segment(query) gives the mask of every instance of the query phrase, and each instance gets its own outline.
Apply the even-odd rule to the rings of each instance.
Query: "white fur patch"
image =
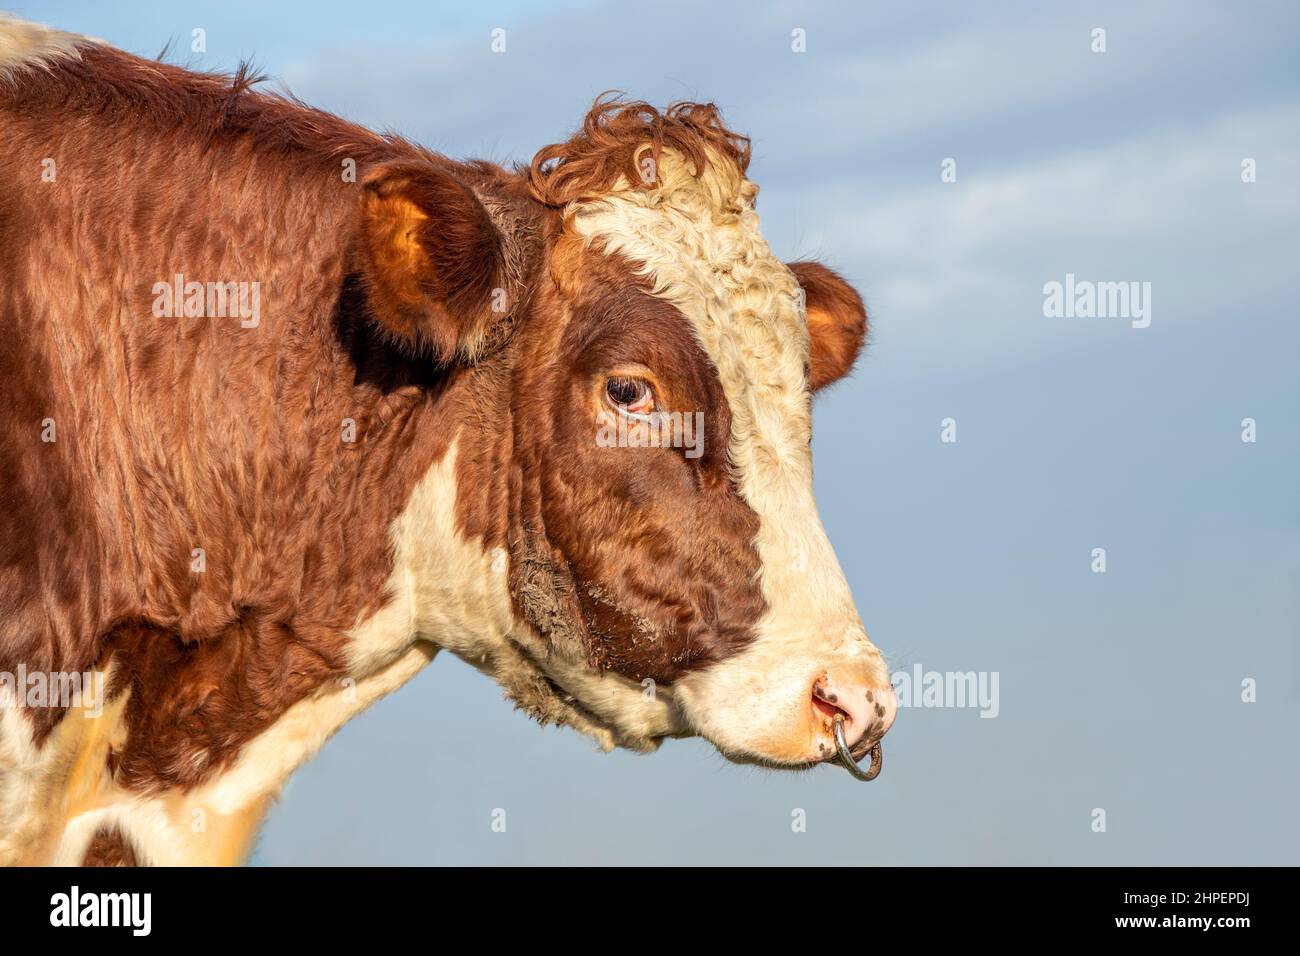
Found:
[[[79,47],[103,42],[92,38],[66,32],[21,20],[0,12],[0,80],[11,78],[25,69],[36,68],[46,69],[55,61],[62,58],[80,58]]]
[[[19,861],[24,849],[41,837],[43,827],[42,755],[32,742],[31,729],[6,686],[0,686],[0,865],[11,865]]]
[[[756,544],[762,565],[762,588],[769,610],[758,625],[755,643],[734,657],[676,682],[676,698],[693,727],[729,753],[779,761],[805,760],[815,731],[808,705],[812,683],[829,667],[844,670],[881,687],[889,682],[885,665],[861,625],[849,590],[819,518],[812,492],[811,397],[805,374],[809,348],[806,318],[797,308],[797,280],[763,240],[753,202],[758,190],[733,165],[716,158],[697,179],[679,155],[666,150],[658,165],[659,184],[652,190],[619,187],[604,199],[570,205],[571,227],[588,241],[643,265],[655,292],[682,311],[717,370],[733,416],[729,452],[741,495],[761,519]]]

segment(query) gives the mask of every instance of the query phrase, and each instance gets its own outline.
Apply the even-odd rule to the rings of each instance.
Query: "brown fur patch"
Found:
[[[232,760],[240,747],[311,690],[343,671],[346,631],[383,604],[392,561],[389,527],[418,480],[445,451],[466,406],[459,370],[433,368],[378,341],[364,299],[354,295],[348,251],[363,186],[340,177],[339,156],[368,161],[448,162],[285,100],[251,93],[242,85],[96,48],[0,92],[6,146],[0,157],[0,330],[16,345],[1,357],[4,507],[0,515],[0,669],[83,671],[114,655],[116,688],[131,687],[129,741],[117,758],[117,780],[137,790],[193,785]],[[154,285],[179,273],[198,281],[259,282],[261,324],[243,329],[237,317],[156,317]],[[61,717],[60,709],[30,710],[39,744]],[[466,165],[464,176],[485,189],[500,171]],[[56,160],[56,180],[40,179],[46,157]],[[41,441],[46,419],[55,421],[57,441]],[[344,441],[345,419],[355,423],[355,441]],[[115,149],[101,149],[110,129]]]
[[[85,867],[134,867],[139,865],[133,848],[116,828],[101,828],[95,835],[88,846],[81,865]]]
[[[549,314],[570,316],[565,323],[534,324],[520,330],[520,348],[534,359],[516,370],[514,465],[520,470],[512,587],[524,615],[554,640],[580,646],[589,664],[633,678],[670,682],[685,672],[732,655],[752,639],[752,626],[765,607],[756,584],[759,566],[753,543],[759,521],[731,484],[727,454],[731,415],[716,372],[676,308],[650,293],[628,262],[559,238],[550,252],[552,283],[543,284],[538,306]],[[689,459],[680,448],[597,447],[592,393],[599,394],[607,371],[632,363],[654,370],[662,410],[704,414],[703,455]]]
[[[578,132],[565,142],[544,147],[534,156],[528,172],[532,193],[541,203],[558,209],[573,201],[596,198],[609,192],[621,177],[634,186],[654,186],[663,147],[674,149],[691,163],[697,176],[703,173],[711,155],[734,163],[741,173],[747,169],[750,157],[750,139],[727,128],[714,104],[677,103],[662,112],[646,102],[628,102],[606,95],[596,99]],[[653,166],[642,165],[647,150]]]

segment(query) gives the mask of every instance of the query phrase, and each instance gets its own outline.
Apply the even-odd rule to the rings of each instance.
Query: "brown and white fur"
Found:
[[[0,863],[239,863],[286,778],[351,717],[403,684],[443,648],[493,676],[521,709],[588,734],[604,748],[654,749],[665,736],[702,734],[731,759],[800,768],[833,756],[832,717],[842,716],[859,754],[889,728],[896,707],[883,658],[867,637],[812,500],[811,394],[849,372],[867,329],[861,298],[825,266],[777,260],[760,234],[746,139],[726,129],[712,105],[597,102],[578,133],[518,169],[454,161],[252,88],[254,79],[198,74],[131,56],[92,40],[0,17],[0,339],[4,418],[0,425],[0,672],[91,672],[104,678],[107,699],[35,708],[0,700]],[[253,326],[205,314],[159,317],[156,286],[178,274],[203,282],[258,282],[261,319]],[[596,440],[600,421],[623,419],[635,433],[645,408],[703,415],[701,455],[670,447],[606,447]]]

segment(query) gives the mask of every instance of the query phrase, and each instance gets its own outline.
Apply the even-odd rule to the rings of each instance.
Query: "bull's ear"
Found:
[[[867,314],[861,297],[845,280],[832,270],[817,262],[798,262],[789,264],[804,293],[810,339],[810,384],[814,392],[842,378],[850,371],[861,350],[867,332]]]
[[[505,318],[502,237],[474,192],[450,172],[424,162],[402,162],[382,165],[364,177],[357,245],[358,267],[372,316],[383,332],[400,346],[444,362],[476,359],[492,339],[493,326]]]

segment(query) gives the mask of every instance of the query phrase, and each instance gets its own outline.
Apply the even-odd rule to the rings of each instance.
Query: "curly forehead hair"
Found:
[[[697,177],[702,175],[710,160],[709,151],[734,164],[743,176],[751,156],[750,138],[727,129],[716,106],[711,103],[678,102],[661,111],[647,103],[623,101],[618,94],[601,94],[583,120],[583,127],[565,142],[544,147],[534,156],[528,171],[530,189],[535,198],[548,206],[561,207],[573,201],[595,198],[610,192],[621,175],[632,183],[643,182],[637,159],[648,148],[657,169],[662,148],[667,147],[682,155],[691,165]]]

